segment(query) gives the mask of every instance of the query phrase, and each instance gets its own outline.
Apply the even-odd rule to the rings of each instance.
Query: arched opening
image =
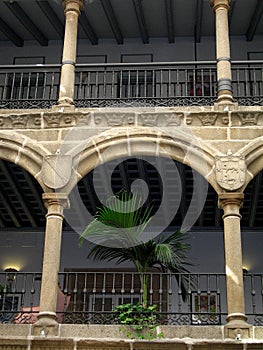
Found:
[[[42,194],[43,190],[33,176],[21,167],[13,163],[1,159],[0,162],[0,307],[1,311],[0,318],[0,323],[11,323],[21,309],[26,305],[38,305],[41,285],[41,273],[43,256],[44,240],[45,215],[46,211],[42,199]]]
[[[168,216],[171,220],[161,231],[171,231],[180,228],[189,210],[192,224],[188,238],[192,248],[190,254],[193,265],[193,273],[198,280],[200,291],[199,296],[196,289],[189,289],[188,300],[180,304],[182,320],[187,313],[189,324],[218,324],[223,322],[223,313],[226,307],[226,299],[224,281],[223,234],[221,214],[217,206],[217,195],[212,186],[208,186],[206,180],[194,170],[180,162],[163,157],[145,156],[133,156],[106,162],[93,170],[81,179],[71,194],[71,209],[66,211],[65,217],[69,224],[78,234],[69,232],[64,234],[61,260],[64,267],[63,282],[67,289],[71,289],[73,296],[67,317],[67,323],[75,322],[74,313],[76,318],[80,317],[89,318],[90,322],[110,322],[107,315],[116,303],[138,301],[140,297],[136,274],[131,264],[117,265],[114,261],[109,263],[87,260],[87,253],[91,243],[87,241],[81,248],[77,248],[79,235],[88,223],[89,218],[93,216],[103,200],[123,189],[130,190],[134,181],[140,179],[146,182],[149,192],[146,202],[154,205],[154,216],[160,209],[161,217]],[[167,275],[156,274],[152,281],[153,285],[153,302],[159,303],[158,297],[162,299],[162,312],[172,314],[178,312],[178,305],[181,301],[180,292],[173,282],[169,289],[169,283]],[[208,315],[211,310],[204,310],[205,306],[200,304],[201,299],[207,305],[212,303],[214,316],[209,319]],[[202,319],[195,315],[199,310],[202,314]],[[211,298],[207,296],[207,290],[212,291]],[[219,318],[216,312],[220,309],[222,313]],[[74,246],[78,249],[78,253],[74,255]],[[161,295],[156,295],[157,290],[162,290]],[[67,254],[70,246],[72,254]],[[162,203],[164,196],[167,201]],[[200,272],[209,274],[205,274],[201,277]],[[176,322],[180,323],[179,317]],[[121,287],[123,282],[125,287]],[[171,293],[169,297],[168,289]],[[168,194],[164,195],[165,190]]]

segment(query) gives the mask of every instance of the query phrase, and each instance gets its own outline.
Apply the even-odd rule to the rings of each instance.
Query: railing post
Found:
[[[44,193],[43,196],[44,203],[47,209],[44,253],[43,262],[41,287],[40,302],[40,311],[38,315],[38,320],[34,325],[34,335],[57,335],[58,325],[56,318],[57,290],[58,292],[58,276],[60,261],[60,254],[63,218],[63,211],[68,205],[68,199],[66,194],[48,193]]]
[[[65,30],[63,52],[62,59],[62,63],[60,83],[58,104],[69,105],[73,105],[74,91],[75,74],[76,52],[77,41],[78,19],[79,15],[84,3],[83,0],[62,0],[64,6],[65,20]]]
[[[241,216],[239,212],[240,207],[243,205],[243,200],[244,196],[243,193],[224,193],[219,195],[219,208],[224,210],[223,221],[224,219],[224,232],[225,254],[226,275],[227,291],[227,300],[228,310],[227,323],[225,326],[225,336],[228,338],[236,338],[238,333],[239,333],[242,338],[249,338],[250,334],[251,326],[246,322],[247,318],[245,314],[244,289],[242,263],[242,248],[241,243],[240,222]]]
[[[210,0],[210,4],[215,12],[216,22],[216,48],[217,70],[217,101],[224,103],[229,103],[233,102],[232,85],[230,54],[229,32],[228,21],[228,13],[230,6],[230,0]]]

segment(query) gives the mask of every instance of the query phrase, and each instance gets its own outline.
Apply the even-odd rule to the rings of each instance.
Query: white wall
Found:
[[[91,45],[89,41],[83,39],[78,41],[77,55],[107,55],[107,62],[120,62],[120,58],[122,54],[152,54],[154,61],[164,62],[175,61],[211,60],[215,60],[215,42],[213,37],[202,37],[201,43],[195,45],[193,37],[176,37],[175,43],[171,44],[167,43],[167,38],[151,39],[149,44],[144,45],[139,41],[135,39],[126,39],[124,45],[119,45],[113,40],[108,39],[100,40],[98,45]],[[45,63],[50,64],[60,63],[62,54],[62,41],[50,41],[48,47],[42,47],[34,41],[26,42],[23,48],[19,48],[7,41],[3,42],[0,42],[0,65],[9,64],[13,64],[14,57],[45,56]],[[231,52],[232,60],[247,60],[247,52],[258,51],[262,51],[263,43],[263,36],[256,36],[252,42],[247,42],[245,37],[231,37]]]
[[[44,233],[21,232],[15,233],[6,233],[0,232],[0,271],[7,267],[14,266],[20,267],[21,271],[33,272],[34,271],[41,271],[43,255]],[[211,231],[201,232],[194,231],[189,234],[189,242],[191,245],[191,250],[189,253],[189,259],[194,265],[189,267],[190,271],[195,272],[213,272],[224,273],[224,250],[223,235],[222,231],[217,231],[213,232],[211,228]],[[61,265],[60,272],[67,268],[81,268],[85,267],[90,268],[98,266],[95,262],[87,260],[88,242],[84,243],[83,247],[79,247],[78,239],[79,235],[73,232],[64,232],[63,235],[61,253]],[[243,258],[244,264],[249,270],[249,272],[263,272],[262,248],[263,242],[263,233],[259,232],[245,232],[242,234],[243,248]],[[110,267],[115,265],[106,262],[100,263],[100,267]],[[126,268],[127,264],[122,266]]]

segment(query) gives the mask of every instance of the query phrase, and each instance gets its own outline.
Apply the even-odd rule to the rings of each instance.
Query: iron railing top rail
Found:
[[[126,66],[133,67],[138,67],[136,66],[143,67],[148,66],[152,67],[165,66],[190,65],[215,65],[217,61],[214,60],[210,61],[180,61],[168,62],[170,61],[164,62],[147,62],[125,63],[121,62],[103,63],[76,63],[76,68],[87,67],[128,67]],[[24,65],[0,65],[0,69],[12,69],[33,68],[31,69],[38,68],[60,68],[62,64],[26,64]],[[234,65],[240,65],[263,64],[263,60],[236,60],[230,62]]]

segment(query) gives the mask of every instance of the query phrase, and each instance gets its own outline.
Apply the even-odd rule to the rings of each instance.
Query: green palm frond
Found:
[[[146,242],[141,241],[141,235],[149,223],[152,212],[152,207],[148,206],[142,210],[142,197],[137,193],[130,194],[125,191],[118,196],[110,198],[107,202],[107,206],[102,206],[97,212],[94,219],[86,228],[80,238],[80,244],[87,238],[96,244],[89,249],[88,257],[100,261],[110,261],[114,260],[118,264],[125,262],[132,262],[140,274],[148,272],[151,268],[156,267],[165,272],[169,271],[175,275],[183,300],[187,300],[188,292],[193,282],[185,265],[191,265],[187,263],[187,253],[191,246],[186,241],[187,237],[186,234],[179,231],[172,233],[164,233],[160,235],[155,239],[151,239]]]

